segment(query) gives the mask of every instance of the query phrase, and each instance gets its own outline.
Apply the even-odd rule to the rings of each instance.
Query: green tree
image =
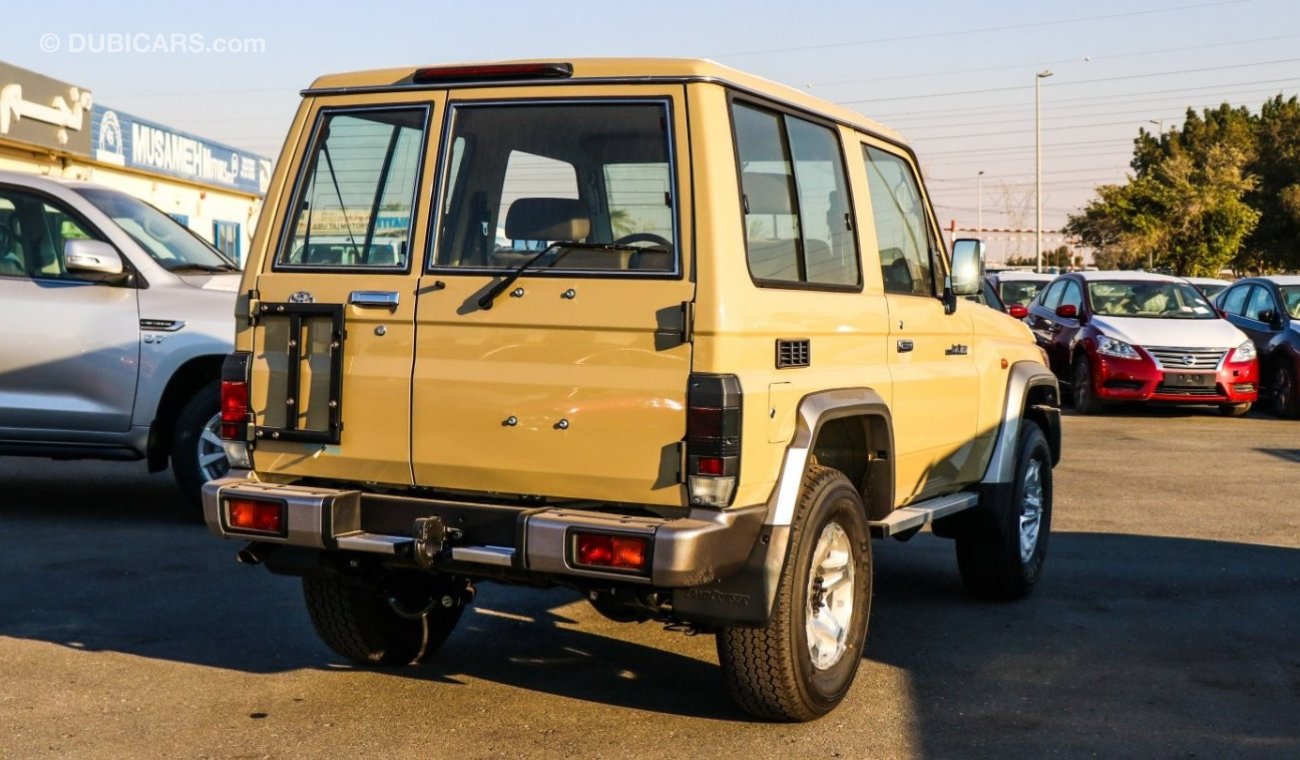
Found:
[[[1259,223],[1245,242],[1243,253],[1237,263],[1242,270],[1294,270],[1300,268],[1300,104],[1295,96],[1284,100],[1280,94],[1264,103],[1256,124],[1256,158],[1252,170],[1259,180],[1255,188],[1247,194],[1246,201],[1261,213]]]
[[[1225,105],[1199,113],[1189,110],[1184,125],[1158,137],[1140,129],[1134,145],[1133,172],[1126,184],[1101,186],[1080,214],[1070,214],[1065,231],[1083,244],[1094,248],[1098,266],[1121,268],[1137,267],[1167,268],[1181,275],[1212,275],[1239,258],[1243,243],[1259,221],[1260,214],[1245,198],[1259,183],[1251,169],[1257,158],[1255,120],[1246,109]]]

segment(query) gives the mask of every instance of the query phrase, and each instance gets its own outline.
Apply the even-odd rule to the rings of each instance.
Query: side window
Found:
[[[1276,311],[1277,307],[1274,298],[1268,288],[1256,285],[1252,290],[1244,316],[1249,319],[1262,322],[1268,322],[1262,316],[1265,311]]]
[[[1073,281],[1067,281],[1059,305],[1073,305],[1077,310],[1081,312],[1083,307],[1081,289],[1077,283]]]
[[[296,193],[297,205],[290,226],[292,233],[276,262],[281,265],[321,268],[354,267],[405,269],[409,259],[408,242],[417,181],[420,170],[427,109],[420,107],[327,113],[320,119],[310,157]]]
[[[577,171],[571,163],[514,149],[508,155],[504,179],[500,191],[500,208],[505,210],[505,216],[498,220],[495,232],[495,250],[500,251],[519,251],[540,250],[546,247],[548,240],[543,238],[520,237],[518,231],[510,230],[503,220],[510,218],[510,209],[515,208],[516,201],[534,196],[566,199],[576,204],[579,199]]]
[[[853,238],[844,167],[837,134],[829,127],[735,102],[733,112],[739,164],[749,268],[755,281],[771,283],[803,283],[856,288],[861,282],[856,244]]]
[[[1066,282],[1062,280],[1052,283],[1043,294],[1041,304],[1044,308],[1054,311],[1061,301],[1064,291]]]
[[[910,167],[901,158],[871,146],[864,146],[865,160],[885,291],[891,293],[932,296],[936,294],[930,234],[918,185]]]
[[[214,221],[213,226],[213,243],[215,247],[232,260],[242,264],[240,233],[241,226],[238,222]]]
[[[63,208],[47,200],[16,190],[0,189],[0,276],[63,279],[80,279],[78,275],[68,272],[64,264],[64,245],[70,239],[100,239]]]
[[[1227,314],[1238,316],[1243,315],[1247,296],[1252,286],[1242,286],[1228,290],[1218,302],[1220,308]]]

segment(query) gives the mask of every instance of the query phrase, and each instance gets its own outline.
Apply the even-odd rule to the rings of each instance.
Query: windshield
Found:
[[[142,248],[165,268],[172,270],[191,268],[214,271],[232,271],[238,268],[231,260],[172,218],[147,203],[120,192],[103,188],[80,187],[75,190],[108,216]]]
[[[1141,318],[1189,319],[1217,319],[1218,314],[1194,286],[1184,283],[1153,281],[1095,281],[1087,284],[1094,313],[1099,315]]]
[[[1279,290],[1285,307],[1290,316],[1294,319],[1300,319],[1300,285],[1292,285],[1288,286],[1279,286]]]
[[[1048,282],[1048,280],[1036,281],[1010,281],[1004,280],[999,282],[999,294],[1005,304],[1017,304],[1027,306]]]

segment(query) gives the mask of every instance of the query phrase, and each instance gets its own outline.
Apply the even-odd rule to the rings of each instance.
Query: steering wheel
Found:
[[[666,250],[672,251],[673,246],[671,241],[657,234],[648,232],[640,232],[626,235],[613,241],[613,245],[630,245],[636,243],[652,243],[662,247]]]

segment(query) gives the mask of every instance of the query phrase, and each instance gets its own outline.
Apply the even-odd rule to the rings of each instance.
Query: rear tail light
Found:
[[[233,468],[252,469],[250,432],[253,419],[249,403],[249,352],[236,352],[227,356],[223,362],[221,374],[220,423],[220,435],[227,458]]]
[[[222,380],[221,385],[221,437],[226,440],[244,440],[249,411],[248,402],[248,383],[242,380],[238,381]]]
[[[573,535],[572,554],[573,564],[580,567],[603,568],[644,573],[649,570],[650,546],[650,536],[576,532]]]
[[[248,533],[281,536],[286,535],[285,503],[278,501],[266,501],[235,497],[224,499],[224,509],[227,527],[230,531]]]
[[[741,421],[741,388],[736,376],[695,373],[689,377],[687,398],[686,473],[690,503],[700,505],[723,507],[730,505],[734,497],[739,472]]]

